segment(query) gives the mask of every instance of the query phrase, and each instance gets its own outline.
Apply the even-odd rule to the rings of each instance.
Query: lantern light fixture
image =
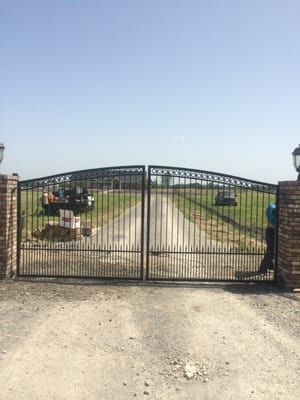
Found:
[[[293,163],[296,170],[298,172],[298,176],[297,180],[300,181],[300,143],[299,146],[296,148],[294,150],[292,154],[293,158]]]
[[[4,157],[4,153],[5,147],[3,143],[0,143],[0,165],[2,162]]]

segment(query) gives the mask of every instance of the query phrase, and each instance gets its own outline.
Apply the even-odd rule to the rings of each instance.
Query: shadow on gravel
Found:
[[[95,288],[100,286],[105,287],[122,287],[151,288],[169,288],[170,290],[183,289],[193,289],[197,290],[206,289],[217,289],[232,293],[232,294],[247,295],[263,295],[274,294],[297,301],[300,301],[300,296],[289,289],[287,289],[273,282],[204,282],[166,281],[147,281],[105,280],[64,279],[50,278],[17,278],[13,280],[7,280],[6,283],[13,285],[15,282],[17,285],[28,284],[32,288],[36,285],[36,290],[42,290],[43,285],[53,289],[56,288],[61,292],[66,288],[76,287],[88,289],[93,287]]]
[[[59,286],[118,286],[149,287],[179,288],[190,288],[199,289],[216,288],[235,293],[253,293],[257,294],[261,293],[264,294],[273,292],[280,293],[278,292],[286,293],[291,291],[284,288],[274,282],[217,282],[206,282],[170,281],[148,281],[122,280],[115,279],[113,280],[103,280],[93,279],[89,280],[85,279],[80,279],[44,278],[17,278],[13,280],[7,280],[6,282],[26,283],[35,284],[51,284]]]

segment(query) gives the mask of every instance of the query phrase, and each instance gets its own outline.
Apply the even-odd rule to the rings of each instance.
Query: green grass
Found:
[[[180,189],[168,192],[168,196],[172,196],[173,202],[188,220],[198,225],[200,230],[204,230],[212,238],[225,244],[229,247],[238,248],[255,247],[264,245],[264,229],[267,223],[264,211],[270,202],[275,202],[275,194],[260,193],[252,190],[240,189],[236,191],[238,206],[215,206],[215,197],[218,189],[199,188],[190,190]],[[93,225],[100,227],[120,215],[127,209],[141,201],[141,193],[119,192],[99,193],[94,195],[95,201],[95,208],[90,211],[84,211],[81,215],[81,221],[91,220]],[[42,192],[28,191],[23,191],[21,195],[21,206],[23,225],[22,238],[30,238],[33,231],[39,228],[43,228],[48,222],[59,223],[59,217],[43,215],[41,201]]]
[[[173,202],[185,216],[188,219],[198,225],[200,230],[205,230],[211,238],[225,243],[228,247],[241,248],[262,246],[264,243],[264,231],[267,221],[265,214],[265,210],[270,202],[275,202],[275,194],[271,194],[261,193],[251,190],[240,189],[237,193],[238,206],[215,206],[216,189],[195,189],[191,191],[185,190],[178,190],[174,193]]]

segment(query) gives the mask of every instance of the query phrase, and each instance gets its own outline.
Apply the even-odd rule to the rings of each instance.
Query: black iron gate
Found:
[[[144,235],[144,198],[145,166],[129,166],[88,170],[19,182],[19,212],[20,218],[19,231],[18,276],[24,276],[94,278],[143,279]]]
[[[170,280],[243,281],[247,280],[256,281],[266,280],[270,281],[274,280],[274,270],[269,270],[264,274],[259,274],[259,267],[264,255],[265,249],[264,235],[267,222],[265,212],[268,205],[272,202],[276,202],[277,185],[263,183],[217,173],[188,169],[157,166],[148,166],[148,204],[147,259],[146,278],[152,280]]]
[[[144,166],[129,166],[79,171],[32,180],[21,181],[19,187],[18,276],[65,277],[111,279],[209,281],[274,281],[274,271],[268,271],[263,276],[257,272],[265,251],[264,232],[266,224],[265,210],[270,202],[275,202],[277,186],[211,172],[171,167],[149,166],[147,176]]]

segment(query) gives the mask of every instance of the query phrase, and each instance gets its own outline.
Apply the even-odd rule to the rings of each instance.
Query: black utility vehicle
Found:
[[[232,205],[237,206],[238,202],[237,204],[236,194],[232,191],[226,190],[222,191],[219,191],[215,198],[215,204],[218,205]]]
[[[47,206],[43,205],[45,214],[52,215],[59,215],[59,209],[72,210],[74,213],[74,215],[79,215],[81,212],[91,210],[94,208],[94,197],[84,188],[78,187],[74,189],[62,189],[58,191],[54,191],[49,197],[49,201]]]

